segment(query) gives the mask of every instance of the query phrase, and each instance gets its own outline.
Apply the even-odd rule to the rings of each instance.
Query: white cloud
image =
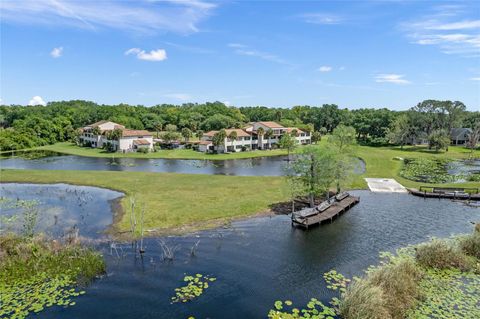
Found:
[[[326,13],[306,13],[299,16],[307,23],[325,25],[335,25],[344,22],[344,18],[337,15],[330,14]]]
[[[428,15],[420,17],[415,21],[406,22],[401,25],[402,30],[406,32],[407,36],[412,39],[413,43],[421,45],[438,46],[442,52],[448,54],[455,54],[467,57],[476,57],[480,56],[480,20],[476,19],[469,19],[464,16],[469,14],[469,9],[456,6],[454,10],[448,7],[439,7],[432,13]]]
[[[264,52],[254,49],[250,48],[246,45],[241,44],[237,43],[231,43],[227,46],[233,48],[235,53],[239,55],[241,55],[255,57],[265,60],[281,64],[289,64],[287,61],[281,58],[276,55],[266,52]]]
[[[341,66],[339,69],[341,71],[343,71],[347,68],[345,66]]]
[[[63,54],[63,47],[57,47],[53,49],[50,53],[50,55],[54,58],[58,58],[62,56]]]
[[[137,56],[137,58],[141,60],[152,61],[162,61],[167,59],[167,54],[165,50],[163,49],[152,50],[148,53],[144,50],[142,50],[138,48],[131,48],[125,52],[125,55],[129,55],[133,54]]]
[[[470,78],[470,80],[475,81],[480,81],[480,77],[474,77]]]
[[[331,66],[320,66],[322,67],[318,68],[318,71],[323,72],[329,72],[333,69],[332,68]]]
[[[163,95],[164,97],[173,99],[183,101],[188,101],[192,99],[192,98],[189,94],[185,93],[168,93]]]
[[[45,106],[47,104],[43,99],[43,98],[39,96],[35,96],[29,101],[28,105],[31,106],[41,105]]]
[[[143,33],[155,33],[167,31],[185,34],[199,31],[197,25],[209,16],[217,5],[209,2],[189,0],[183,1],[179,0],[161,1],[148,0],[126,1],[116,1],[112,0],[92,1],[46,0],[25,0],[21,1],[0,1],[0,20],[10,23],[44,25],[63,25],[94,30],[105,27]]]
[[[403,84],[407,84],[412,83],[404,78],[404,75],[396,74],[379,74],[375,76],[375,81],[381,83],[386,83]]]

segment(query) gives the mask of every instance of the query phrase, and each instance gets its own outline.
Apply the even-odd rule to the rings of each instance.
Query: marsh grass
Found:
[[[405,314],[414,304],[419,296],[418,283],[423,273],[411,258],[403,257],[391,258],[390,262],[378,267],[370,268],[365,278],[360,280],[356,280],[346,291],[342,298],[339,308],[340,312],[345,318],[352,319],[370,318],[375,319],[390,319],[388,318],[397,319],[404,318]]]
[[[444,240],[434,239],[431,242],[419,245],[416,249],[415,258],[419,265],[426,267],[441,269],[456,268],[462,270],[467,270],[471,268],[470,262],[465,254],[456,246]]]
[[[68,244],[38,236],[31,238],[10,234],[0,236],[0,293],[2,297],[0,311],[0,318],[25,318],[31,313],[39,312],[50,306],[61,306],[65,307],[75,305],[73,298],[83,294],[78,288],[89,283],[96,276],[105,272],[105,265],[102,256],[90,248],[86,248],[76,243]]]

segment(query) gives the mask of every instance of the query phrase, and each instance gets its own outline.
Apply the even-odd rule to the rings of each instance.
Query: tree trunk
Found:
[[[309,200],[310,208],[314,208],[315,206],[315,200],[314,202],[315,197],[313,193],[310,193],[309,196]]]

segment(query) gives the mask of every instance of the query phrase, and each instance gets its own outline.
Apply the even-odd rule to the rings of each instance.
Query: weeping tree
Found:
[[[334,181],[334,170],[336,163],[334,153],[328,148],[322,148],[311,146],[309,146],[304,148],[300,154],[289,164],[287,176],[292,186],[296,188],[297,193],[308,196],[309,204],[312,209],[315,205],[315,199],[321,196],[324,196],[328,198],[330,187]]]
[[[466,147],[470,149],[470,157],[474,156],[473,155],[473,153],[477,146],[480,140],[480,123],[476,123],[478,124],[474,127],[472,132],[468,135],[468,139],[466,143]]]

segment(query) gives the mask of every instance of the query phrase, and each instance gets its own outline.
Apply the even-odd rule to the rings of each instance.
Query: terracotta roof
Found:
[[[219,131],[212,131],[214,130],[207,132],[203,134],[203,136],[207,136],[212,137]]]
[[[212,144],[212,141],[207,141],[201,140],[203,141],[199,141],[198,144],[201,145],[208,145]]]
[[[258,123],[270,128],[284,128],[283,126],[275,122],[271,121],[267,121],[263,122],[258,122]]]
[[[139,140],[135,140],[134,139],[133,144],[140,145],[148,145],[152,144],[148,141],[144,139],[137,139]]]
[[[110,122],[114,124],[114,128],[123,129],[126,127],[124,126],[111,121],[106,120],[102,120],[97,122],[86,126],[87,127],[92,128],[97,127],[103,124],[108,123]]]
[[[294,127],[287,127],[286,130],[287,133],[291,133],[293,130],[297,130],[297,133],[305,133],[305,132],[298,128]]]
[[[122,137],[127,137],[144,136],[151,136],[153,135],[149,132],[145,130],[134,130],[124,129],[122,132]]]
[[[229,134],[234,131],[237,132],[237,136],[240,137],[247,137],[252,135],[242,129],[225,129],[225,131],[227,136],[227,138]],[[220,131],[210,131],[205,133],[204,132],[203,136],[212,137],[217,133]]]
[[[236,132],[238,137],[247,137],[252,135],[250,134],[245,131],[241,129],[225,129],[226,132],[227,138],[230,133],[235,131]]]

